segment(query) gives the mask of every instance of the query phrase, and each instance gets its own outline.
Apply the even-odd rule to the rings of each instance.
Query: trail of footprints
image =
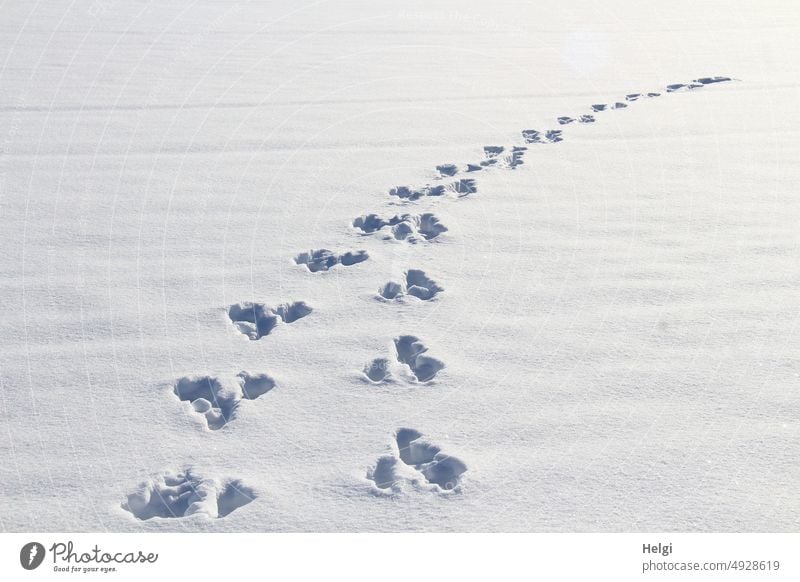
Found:
[[[671,84],[656,92],[631,93],[616,102],[592,104],[589,112],[556,118],[559,129],[526,129],[521,132],[522,144],[507,146],[484,146],[482,159],[474,163],[446,163],[436,166],[434,181],[422,186],[395,186],[388,191],[388,196],[402,204],[414,204],[424,199],[463,198],[478,193],[476,173],[498,169],[514,170],[521,166],[531,147],[565,141],[564,126],[596,123],[598,114],[627,108],[635,102],[678,92],[695,91],[710,85],[733,81],[729,76],[700,77],[688,83]],[[254,500],[258,492],[238,479],[202,476],[188,466],[179,472],[168,472],[148,479],[127,495],[121,506],[139,520],[158,518],[184,518],[195,514],[211,518],[223,518]],[[394,495],[413,490],[446,493],[460,491],[467,466],[463,461],[444,452],[417,430],[402,427],[394,433],[391,453],[379,457],[374,465],[367,468],[365,477],[373,492],[382,495]],[[209,431],[220,431],[276,387],[276,382],[266,373],[241,372],[231,377],[207,376],[189,376],[178,379],[172,386],[173,397]],[[410,385],[431,385],[445,366],[443,361],[430,355],[428,346],[415,335],[401,335],[393,339],[388,357],[378,357],[363,367],[362,376],[367,383],[377,386],[404,382]],[[432,244],[449,230],[435,214],[429,213],[406,213],[387,216],[376,213],[361,214],[352,221],[351,227],[358,235],[411,244]],[[245,302],[230,305],[226,310],[227,318],[235,331],[253,341],[261,340],[283,327],[311,315],[314,310],[302,300],[270,307],[263,303]],[[445,289],[420,269],[409,269],[403,273],[402,280],[386,282],[378,288],[377,298],[388,304],[410,301],[420,303],[433,301]],[[324,248],[300,252],[294,258],[294,264],[312,273],[324,273],[338,266],[352,267],[369,260],[367,250],[338,253]]]

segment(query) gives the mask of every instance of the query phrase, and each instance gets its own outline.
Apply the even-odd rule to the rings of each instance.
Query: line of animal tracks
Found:
[[[519,143],[483,146],[483,158],[465,163],[443,163],[435,167],[438,177],[424,185],[396,185],[387,191],[388,200],[399,201],[408,211],[400,214],[378,211],[353,217],[349,228],[354,235],[410,245],[432,245],[447,230],[446,204],[479,193],[480,177],[486,172],[513,171],[523,165],[536,148],[567,141],[573,128],[589,125],[636,104],[678,92],[694,92],[711,85],[734,81],[729,76],[700,77],[690,82],[671,84],[658,91],[631,93],[609,103],[598,103],[581,113],[555,117],[553,128],[521,130]],[[410,427],[400,427],[386,434],[386,452],[378,456],[374,464],[363,469],[372,493],[380,497],[410,493],[448,495],[460,494],[469,465]],[[137,486],[121,505],[137,519],[180,518],[197,513],[219,519],[255,500],[257,489],[235,477],[200,475],[190,466],[176,473],[162,473]],[[243,401],[254,401],[252,405],[264,405],[277,382],[265,372],[244,371],[232,376],[192,376],[175,379],[173,386],[175,404],[196,418],[211,440],[217,430],[235,430],[236,416],[248,413]],[[363,365],[362,377],[366,386],[394,383],[425,386],[436,382],[438,374],[446,367],[447,355],[410,329],[400,336],[387,339],[388,350]],[[224,307],[231,326],[251,341],[269,341],[269,336],[305,317],[314,318],[314,307],[301,300],[277,305],[247,301]],[[446,283],[420,265],[403,273],[399,281],[376,281],[376,299],[385,303],[388,309],[399,302],[447,301]],[[310,277],[322,276],[331,269],[369,268],[369,252],[321,248],[299,252],[292,258],[297,268],[306,269]],[[425,198],[440,198],[442,213],[414,213],[414,204]],[[375,391],[374,398],[385,398],[385,393]]]

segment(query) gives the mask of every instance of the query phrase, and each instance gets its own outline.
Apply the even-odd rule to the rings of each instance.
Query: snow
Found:
[[[797,114],[800,13],[791,1],[745,6],[711,2],[438,2],[132,2],[50,1],[4,3],[0,34],[0,498],[2,531],[796,531],[800,406],[797,399],[800,338],[797,331],[800,120]],[[667,87],[717,76],[732,80],[671,91]]]

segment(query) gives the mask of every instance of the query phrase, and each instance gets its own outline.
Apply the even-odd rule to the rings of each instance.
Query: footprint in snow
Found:
[[[440,177],[451,177],[456,175],[459,171],[459,167],[455,164],[444,164],[436,166],[437,173],[439,173]]]
[[[723,82],[728,82],[733,80],[732,78],[723,76],[717,76],[713,77],[704,77],[693,80],[693,83],[705,85]]]
[[[596,104],[591,106],[594,112],[599,112],[609,110],[620,109],[628,107],[625,103],[617,102],[609,106],[609,105],[605,104]]]
[[[254,341],[270,334],[276,326],[282,323],[290,324],[310,314],[314,310],[303,301],[284,304],[272,309],[260,303],[252,303],[248,302],[231,305],[228,310],[228,315],[231,321],[238,331]]]
[[[475,172],[490,168],[514,169],[523,164],[523,159],[527,146],[484,146],[484,157],[480,162],[461,165],[453,164],[443,164],[435,167],[441,178],[453,177],[458,174]],[[452,189],[456,194],[464,195],[476,192],[474,180],[462,180],[451,185]]]
[[[295,264],[304,266],[312,273],[327,271],[338,264],[345,266],[351,266],[366,261],[369,257],[367,252],[363,250],[352,252],[346,252],[342,254],[336,254],[329,250],[325,249],[318,249],[298,254],[294,260]]]
[[[657,92],[652,92],[648,93],[637,93],[629,94],[625,96],[625,100],[629,102],[635,101],[641,98],[650,98],[659,97],[661,94]]]
[[[374,384],[381,384],[394,382],[396,378],[403,378],[412,383],[427,383],[432,381],[445,366],[444,362],[428,355],[428,348],[416,336],[404,335],[393,339],[394,348],[392,358],[377,358],[366,365],[363,370],[363,378]]]
[[[364,367],[363,373],[370,382],[377,384],[387,383],[392,381],[392,376],[390,370],[392,364],[388,358],[376,358]]]
[[[582,124],[593,123],[596,121],[593,115],[585,114],[587,115],[582,115],[576,118],[568,117],[559,117],[558,120],[559,124],[564,125],[574,122]]]
[[[461,197],[478,192],[475,179],[460,179],[444,185],[426,185],[422,187],[398,186],[389,190],[389,195],[399,198],[406,201],[417,201],[425,197],[438,197],[450,194]]]
[[[555,143],[563,141],[562,130],[549,130],[542,132],[537,130],[529,129],[522,131],[522,136],[525,142],[529,144],[538,144]]]
[[[392,240],[405,241],[413,244],[422,241],[431,241],[448,230],[433,213],[425,213],[420,215],[413,215],[409,214],[397,215],[387,218],[383,218],[376,214],[363,215],[353,220],[352,225],[364,235],[369,235],[387,229],[383,240]]]
[[[426,275],[424,271],[416,269],[410,269],[403,274],[403,280],[399,283],[391,281],[383,285],[378,291],[378,295],[382,298],[388,300],[398,300],[405,296],[412,296],[424,301],[432,300],[439,292],[445,290]]]
[[[179,379],[175,384],[173,390],[176,397],[181,401],[189,403],[192,411],[205,419],[207,425],[210,430],[218,430],[225,426],[233,417],[243,400],[254,400],[267,393],[275,387],[275,381],[266,374],[251,374],[243,371],[238,374],[233,382],[224,382],[217,377],[205,376],[193,377],[189,376]]]
[[[501,146],[484,146],[484,158],[479,164],[480,167],[493,167],[500,168],[515,169],[519,166],[524,164],[524,155],[528,148],[524,146],[513,146],[509,147]]]
[[[400,428],[395,432],[392,453],[380,457],[374,465],[367,469],[366,478],[372,482],[376,492],[385,494],[398,493],[403,490],[405,484],[422,489],[439,492],[457,491],[460,487],[461,480],[468,467],[464,462],[457,458],[443,453],[440,447],[425,439],[419,431],[408,428]]]
[[[212,518],[222,518],[253,501],[257,497],[254,491],[237,479],[222,479],[201,477],[190,468],[176,473],[168,473],[149,479],[141,484],[129,494],[120,506],[139,520],[148,520],[154,518],[181,518],[196,514]]]

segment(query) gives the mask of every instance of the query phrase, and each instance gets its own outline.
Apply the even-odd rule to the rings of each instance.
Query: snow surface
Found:
[[[797,531],[799,517],[800,336],[798,332],[800,11],[794,2],[516,1],[146,2],[4,2],[0,11],[0,522],[1,530],[220,531]],[[666,86],[717,75],[732,80],[667,92]]]

